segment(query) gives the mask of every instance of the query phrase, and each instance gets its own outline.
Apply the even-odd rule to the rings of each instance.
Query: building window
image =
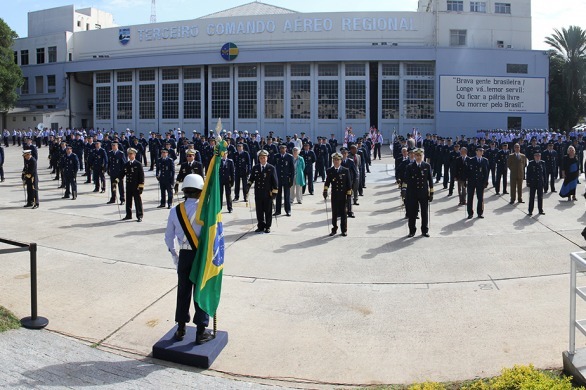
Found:
[[[117,119],[125,120],[132,119],[132,85],[117,85]]]
[[[29,63],[29,54],[28,50],[21,50],[21,65],[28,65]]]
[[[111,120],[111,112],[110,107],[111,101],[110,86],[97,86],[96,89],[96,101],[95,106],[96,120]]]
[[[346,114],[347,119],[366,119],[366,80],[345,80],[345,92]]]
[[[338,87],[338,80],[318,80],[318,119],[338,119],[338,98],[339,94]]]
[[[132,71],[119,71],[117,72],[117,76],[116,78],[118,83],[125,82],[132,82],[133,78],[133,76]]]
[[[507,73],[520,74],[527,74],[528,72],[528,64],[508,64],[507,63],[506,68]]]
[[[29,79],[28,77],[24,77],[23,79],[23,83],[21,87],[21,95],[24,95],[29,94]]]
[[[282,65],[265,65],[264,71],[265,73],[265,77],[283,77],[284,75],[284,66]]]
[[[265,84],[264,91],[265,118],[270,119],[279,119],[284,118],[284,80],[267,80],[263,83]],[[266,69],[265,72],[266,75]]]
[[[212,79],[225,78],[229,78],[230,76],[230,68],[227,66],[220,66],[216,67],[213,67],[211,73],[211,77]]]
[[[290,72],[292,77],[306,77],[310,76],[310,65],[308,64],[292,64],[291,66],[291,70]]]
[[[184,115],[184,119],[201,119],[201,83],[186,83],[183,85]]]
[[[56,91],[56,79],[55,75],[48,75],[47,78],[47,92],[50,93],[55,93]]]
[[[37,48],[36,55],[37,53],[37,59],[36,63],[38,64],[42,64],[45,63],[45,48]]]
[[[72,60],[72,54],[70,51],[68,54],[68,61],[71,62]]]
[[[406,65],[406,76],[431,76],[435,75],[434,64],[432,63],[410,63]]]
[[[151,69],[146,69],[148,70],[139,70],[139,81],[154,81],[155,79],[155,70]]]
[[[407,119],[434,119],[434,90],[435,80],[405,80],[405,91],[404,112]]]
[[[511,14],[511,4],[509,3],[495,3],[495,13],[500,14]]]
[[[470,12],[482,13],[486,13],[486,2],[472,1],[470,3]]]
[[[178,80],[179,78],[179,69],[175,68],[168,68],[166,69],[162,69],[162,80]]]
[[[16,122],[16,118],[14,115],[13,120],[13,122]]]
[[[450,46],[466,46],[466,40],[467,30],[450,30]]]
[[[47,109],[55,109],[56,107],[56,105],[47,105]]]
[[[26,117],[23,117],[23,122],[26,122]]]
[[[345,75],[348,76],[365,76],[366,74],[366,68],[364,64],[346,64],[345,67]]]
[[[18,64],[18,52],[16,51],[14,51],[14,63],[17,64]]]
[[[216,81],[212,83],[211,104],[212,118],[230,118],[230,81]],[[219,68],[212,68],[212,79],[214,75],[214,70]],[[228,70],[228,76],[229,74],[229,68]]]
[[[242,65],[243,66],[238,66],[238,77],[241,78],[256,78],[257,74],[257,68],[256,66],[252,66]]]
[[[190,79],[200,79],[201,77],[201,68],[197,67],[192,67],[194,68],[184,68],[183,71],[183,77],[185,80]]]
[[[464,7],[463,2],[463,0],[448,0],[447,3],[447,11],[462,12]]]
[[[51,46],[53,47],[48,47],[48,61],[49,63],[53,63],[57,62],[57,47],[55,46]]]
[[[310,80],[291,80],[291,119],[310,119],[311,115],[311,84]]]
[[[44,91],[44,80],[43,76],[36,76],[35,79],[35,93],[40,94],[46,93]]]
[[[238,118],[243,119],[253,119],[257,118],[257,81],[238,81]]]
[[[110,83],[111,79],[111,76],[109,72],[99,72],[101,73],[96,73],[96,83],[100,84],[109,83]]]
[[[77,27],[81,27],[81,20],[78,20],[77,23]]]
[[[178,119],[179,115],[179,85],[175,83],[171,84],[162,84],[162,119]]]
[[[386,63],[382,65],[382,75],[385,76],[399,76],[400,66],[399,68],[399,63]]]
[[[139,119],[155,119],[155,84],[146,84],[144,85],[139,85]]]
[[[400,83],[399,80],[382,80],[382,115],[383,119],[399,119],[399,100],[400,96],[399,87]]]
[[[338,76],[338,64],[319,64],[318,67],[318,76]]]

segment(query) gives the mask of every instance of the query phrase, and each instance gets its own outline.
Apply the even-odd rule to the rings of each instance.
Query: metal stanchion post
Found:
[[[29,246],[30,257],[31,287],[31,316],[23,318],[21,321],[22,326],[29,329],[42,329],[48,325],[48,319],[43,317],[38,317],[37,314],[37,247],[36,243],[31,243]]]

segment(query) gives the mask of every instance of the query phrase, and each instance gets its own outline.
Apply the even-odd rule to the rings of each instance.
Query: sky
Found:
[[[20,37],[27,37],[27,12],[74,4],[76,8],[94,7],[113,14],[115,23],[121,26],[150,23],[151,0],[13,0],[10,7],[3,7],[0,16]],[[544,41],[545,37],[553,34],[554,28],[561,29],[575,24],[586,30],[586,0],[532,0],[532,48],[536,50],[546,50],[550,48]],[[305,13],[318,12],[386,11],[416,11],[418,0],[269,0],[263,2]],[[192,0],[156,0],[156,10],[157,22],[163,22],[192,19],[247,3],[253,0],[196,1]]]

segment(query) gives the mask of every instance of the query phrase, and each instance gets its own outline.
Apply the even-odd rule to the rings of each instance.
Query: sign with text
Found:
[[[546,78],[501,77],[487,76],[440,76],[440,112],[474,112],[483,113],[487,112],[534,113],[546,113]]]

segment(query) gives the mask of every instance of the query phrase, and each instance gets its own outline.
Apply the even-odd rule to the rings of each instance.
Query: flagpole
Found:
[[[216,313],[213,317],[213,331],[214,337],[216,336],[217,332],[217,311]]]

